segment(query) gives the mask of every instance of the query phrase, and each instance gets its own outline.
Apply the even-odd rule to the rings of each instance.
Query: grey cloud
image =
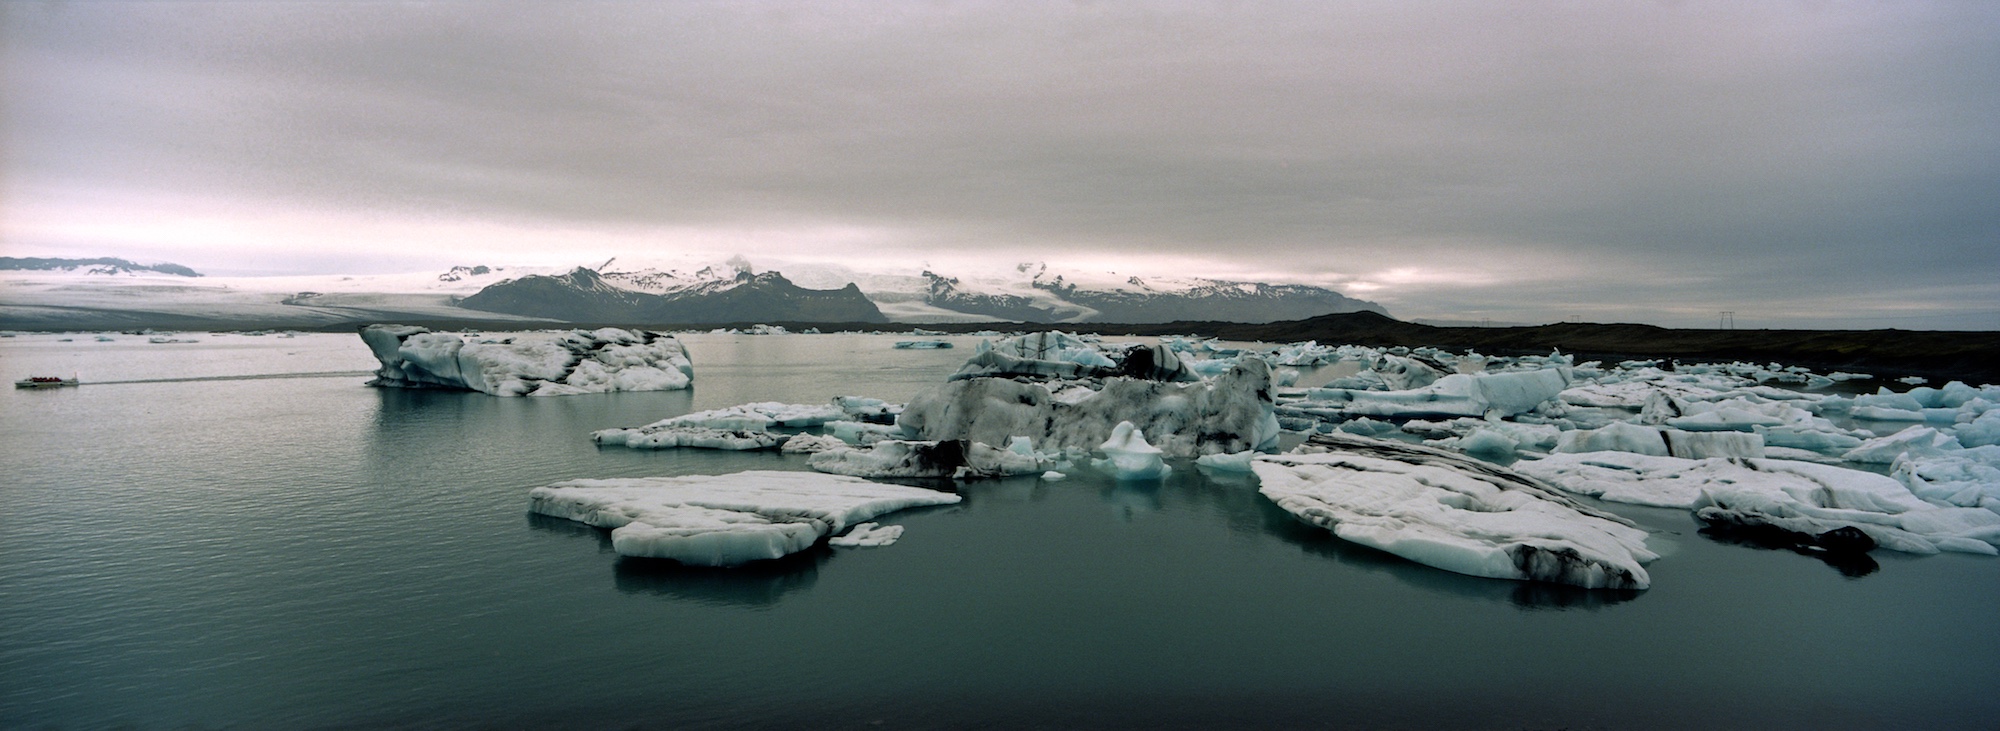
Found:
[[[2000,215],[1990,201],[2000,186],[2000,11],[1987,4],[1696,3],[1567,7],[1509,4],[1187,4],[940,3],[930,4],[12,4],[5,7],[6,172],[9,179],[266,196],[307,205],[575,224],[742,225],[832,222],[911,230],[924,247],[1211,254],[1295,262],[1299,270],[1354,272],[1443,262],[1501,270],[1566,259],[1608,280],[1712,279],[1700,293],[1964,284],[2000,279]]]

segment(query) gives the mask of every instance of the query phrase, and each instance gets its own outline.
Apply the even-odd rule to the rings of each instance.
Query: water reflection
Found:
[[[637,594],[646,593],[712,605],[769,608],[793,593],[808,590],[816,583],[820,568],[833,559],[834,550],[823,544],[777,559],[758,561],[734,567],[709,567],[691,566],[670,560],[621,556],[614,565],[616,587],[621,592]]]
[[[1785,550],[1817,559],[1833,568],[1846,578],[1857,579],[1876,573],[1880,568],[1879,563],[1866,552],[1830,551],[1802,540],[1801,535],[1769,526],[1746,527],[1717,524],[1701,527],[1699,534],[1717,543],[1747,547],[1763,550]]]

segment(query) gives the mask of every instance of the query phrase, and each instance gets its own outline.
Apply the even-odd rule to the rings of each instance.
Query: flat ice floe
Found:
[[[1856,529],[1884,549],[1923,554],[1951,551],[1988,554],[2000,553],[2000,514],[1977,507],[1943,506],[1926,501],[1892,477],[1835,466],[1777,459],[1687,459],[1618,452],[1556,454],[1541,460],[1515,465],[1519,472],[1538,477],[1565,490],[1618,502],[1693,509],[1697,517],[1713,525],[1768,526],[1811,537],[1846,528]]]
[[[1646,533],[1618,517],[1578,505],[1529,477],[1443,450],[1348,435],[1317,435],[1302,447],[1316,452],[1258,456],[1252,467],[1261,482],[1260,491],[1284,510],[1345,540],[1372,547],[1433,567],[1473,576],[1570,584],[1587,588],[1646,589],[1651,581],[1642,564],[1658,557],[1644,546]]]
[[[381,364],[371,385],[394,387],[466,389],[501,396],[545,396],[620,391],[684,390],[691,384],[693,371],[682,345],[672,337],[650,332],[636,333],[615,328],[557,333],[527,333],[501,339],[466,341],[457,334],[399,325],[368,325],[359,333]]]
[[[620,555],[672,559],[690,565],[727,566],[780,557],[808,548],[825,536],[839,534],[849,526],[906,508],[959,503],[960,496],[926,489],[876,483],[858,478],[809,472],[753,471],[722,475],[570,480],[530,491],[532,512],[611,529],[612,547]]]

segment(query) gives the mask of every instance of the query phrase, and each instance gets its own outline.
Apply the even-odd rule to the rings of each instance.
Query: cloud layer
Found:
[[[212,268],[381,267],[694,250],[905,261],[1093,260],[1138,272],[1163,267],[1344,285],[1407,316],[1623,320],[1699,325],[1730,309],[1742,324],[2000,328],[2000,24],[2000,7],[1988,3],[1520,4],[1468,3],[685,3],[635,4],[10,3],[0,7],[5,247],[22,252],[154,256]]]

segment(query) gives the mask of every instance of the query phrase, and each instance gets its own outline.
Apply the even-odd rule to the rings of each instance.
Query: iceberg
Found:
[[[959,503],[961,498],[953,494],[811,472],[752,471],[723,475],[570,480],[530,491],[530,511],[611,529],[612,549],[621,555],[670,559],[691,565],[727,566],[780,557],[808,548],[826,536],[840,533],[851,525],[906,508]]]
[[[1618,516],[1586,508],[1523,474],[1437,449],[1347,435],[1315,435],[1300,448],[1311,452],[1259,456],[1253,465],[1264,495],[1300,520],[1328,529],[1342,539],[1372,547],[1436,568],[1474,576],[1571,584],[1587,588],[1646,589],[1651,581],[1643,565],[1658,556],[1644,547],[1646,534]]]
[[[1274,448],[1280,433],[1271,398],[1269,366],[1260,359],[1243,359],[1226,373],[1210,381],[1181,383],[1126,377],[1106,377],[1099,388],[1078,394],[1072,402],[1054,396],[1050,384],[1006,378],[984,377],[953,380],[914,397],[897,419],[907,438],[926,440],[963,440],[993,444],[1007,443],[1014,436],[1028,437],[1050,449],[1084,451],[1103,445],[1120,422],[1128,422],[1152,437],[1152,443],[1170,458],[1192,458],[1202,455]],[[1058,383],[1054,387],[1067,394],[1077,390]]]
[[[498,396],[546,396],[604,392],[688,389],[694,371],[681,344],[670,336],[645,331],[635,332],[614,328],[523,335],[502,340],[465,342],[459,335],[400,325],[367,325],[359,333],[381,364],[370,385],[386,387],[466,389]]]

